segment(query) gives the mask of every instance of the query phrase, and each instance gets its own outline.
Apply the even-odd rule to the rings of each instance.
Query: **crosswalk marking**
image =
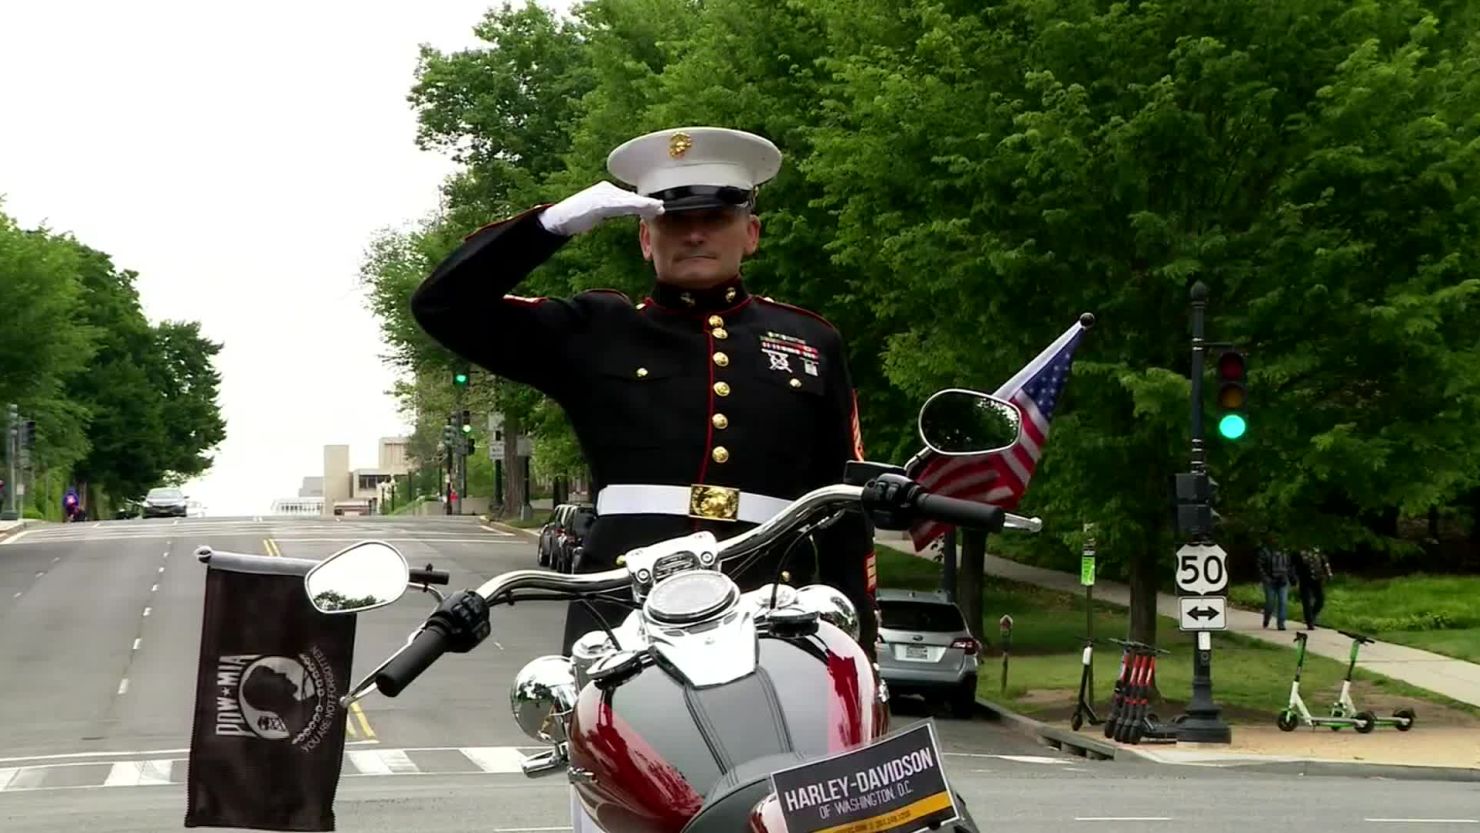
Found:
[[[521,762],[525,756],[515,747],[480,747],[478,748],[464,748],[460,750],[465,757],[485,772],[494,773],[522,773]]]
[[[367,775],[413,774],[422,770],[412,761],[405,750],[394,749],[392,750],[360,750],[347,753],[347,757],[360,774]]]
[[[160,785],[171,784],[172,760],[147,760],[145,761],[121,761],[113,764],[103,786],[112,787],[125,786]]]
[[[14,759],[11,766],[0,767],[0,798],[6,793],[39,790],[108,788],[169,785],[182,788],[189,779],[188,749],[111,753],[120,757],[152,755],[156,758],[133,757],[120,760],[95,760],[92,756],[105,753],[79,753],[74,756],[41,756],[31,759]],[[487,747],[422,747],[399,749],[351,748],[345,752],[341,774],[344,778],[452,774],[522,779],[521,762],[526,755],[542,751],[537,747],[491,746]],[[969,754],[953,753],[975,759],[993,758],[1030,766],[1067,763],[1047,756]],[[25,766],[27,760],[38,762]]]

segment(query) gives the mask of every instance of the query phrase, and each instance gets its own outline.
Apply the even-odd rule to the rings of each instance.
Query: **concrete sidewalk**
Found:
[[[1412,648],[1380,642],[1363,646],[1359,660],[1360,668],[1378,673],[1480,708],[1480,665]],[[988,554],[984,573],[1023,583],[1080,595],[1084,592],[1077,575],[1026,565]],[[1285,647],[1293,647],[1295,629],[1305,626],[1292,617],[1286,625],[1291,630],[1263,629],[1261,612],[1230,608],[1228,612],[1229,631]],[[1345,662],[1349,656],[1351,641],[1334,630],[1319,627],[1309,633],[1308,650],[1313,654]],[[1097,579],[1094,592],[1094,599],[1123,607],[1129,607],[1130,594],[1127,585]],[[934,557],[934,551],[916,552],[909,538],[888,538],[880,536],[875,543],[922,557]],[[1157,607],[1159,614],[1174,619],[1178,617],[1177,596],[1158,593]]]

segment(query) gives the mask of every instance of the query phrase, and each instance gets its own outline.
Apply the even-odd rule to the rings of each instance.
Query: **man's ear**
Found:
[[[642,254],[645,261],[651,261],[653,256],[652,251],[651,234],[647,219],[641,219],[639,222],[639,241]]]
[[[757,251],[761,225],[760,219],[756,214],[751,214],[748,219],[747,230],[747,238],[745,252],[747,256],[752,255]]]

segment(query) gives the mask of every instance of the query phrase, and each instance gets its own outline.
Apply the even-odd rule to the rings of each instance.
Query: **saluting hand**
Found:
[[[605,180],[565,199],[542,212],[540,216],[541,223],[548,232],[565,236],[572,236],[590,230],[604,220],[618,216],[637,215],[650,219],[664,212],[662,201],[622,189]]]

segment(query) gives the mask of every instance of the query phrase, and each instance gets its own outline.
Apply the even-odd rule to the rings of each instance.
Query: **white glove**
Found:
[[[565,199],[543,211],[540,216],[541,225],[549,232],[565,236],[572,236],[589,230],[608,218],[626,215],[638,215],[650,219],[662,213],[663,209],[662,201],[622,189],[605,180]]]

